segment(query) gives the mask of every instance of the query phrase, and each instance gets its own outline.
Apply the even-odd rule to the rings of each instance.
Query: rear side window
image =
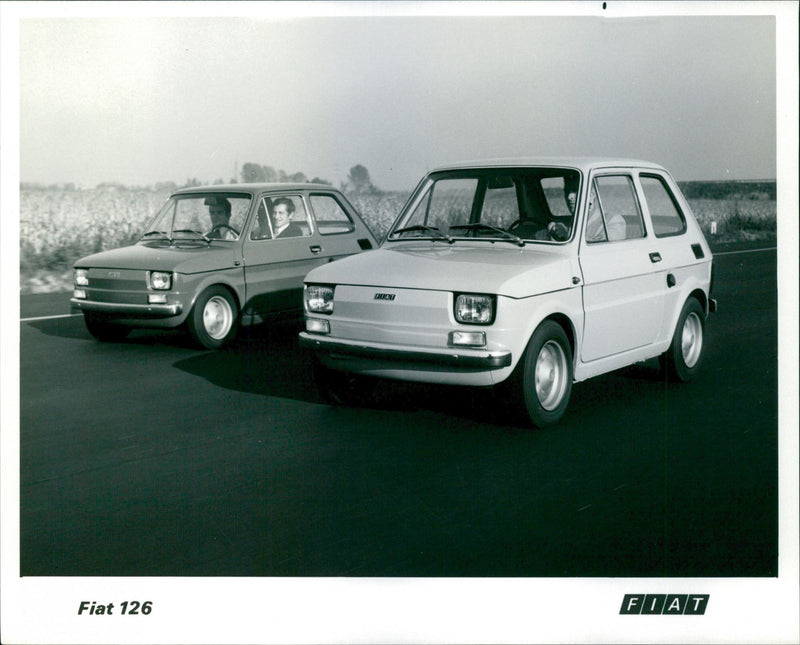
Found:
[[[650,175],[641,175],[640,180],[656,237],[662,237],[681,234],[685,232],[686,228],[685,218],[679,209],[673,196],[662,177]]]
[[[314,194],[310,196],[311,206],[315,216],[319,233],[323,235],[346,233],[350,232],[354,230],[354,225],[349,216],[338,201],[332,195],[320,194]]]

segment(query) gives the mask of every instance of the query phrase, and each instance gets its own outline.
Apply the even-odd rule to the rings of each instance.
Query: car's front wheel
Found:
[[[573,379],[572,348],[562,327],[553,321],[544,321],[535,331],[521,360],[521,368],[520,378],[525,407],[532,423],[539,428],[550,426],[560,421],[566,410],[571,393]]]
[[[238,316],[238,307],[231,293],[224,287],[216,285],[204,290],[197,299],[187,320],[189,334],[196,343],[207,349],[216,349],[233,339],[236,333]]]
[[[699,371],[704,349],[704,328],[705,314],[702,306],[696,298],[692,297],[685,304],[679,317],[670,347],[661,357],[661,364],[667,371],[668,377],[683,382],[687,382],[693,379]]]
[[[103,342],[114,342],[122,340],[127,337],[131,330],[127,327],[111,322],[106,318],[93,312],[84,312],[84,321],[88,331],[96,339]]]

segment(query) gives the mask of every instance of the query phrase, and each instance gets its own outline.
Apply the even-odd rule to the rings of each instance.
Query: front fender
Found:
[[[230,290],[236,301],[237,307],[241,311],[242,304],[245,300],[246,290],[243,268],[237,267],[218,271],[193,274],[178,274],[177,278],[179,291],[186,293],[189,297],[185,300],[185,312],[191,311],[199,295],[209,287],[215,285],[221,285]]]
[[[517,299],[499,297],[498,313],[493,334],[501,345],[508,347],[512,353],[512,362],[510,366],[494,373],[495,382],[499,383],[509,377],[523,356],[530,340],[538,326],[545,320],[550,319],[555,321],[563,327],[573,346],[573,361],[577,360],[580,345],[582,341],[583,314],[581,293],[579,287]]]

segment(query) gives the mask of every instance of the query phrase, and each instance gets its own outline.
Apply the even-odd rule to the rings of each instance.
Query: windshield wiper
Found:
[[[434,234],[436,238],[445,240],[450,244],[454,243],[454,239],[448,235],[444,234],[441,230],[435,227],[424,225],[414,225],[398,229],[391,232],[392,236],[408,232],[422,231]],[[406,238],[409,239],[420,239],[418,238]]]
[[[514,234],[499,227],[483,223],[471,223],[473,224],[452,225],[449,230],[460,229],[471,231],[480,230],[485,230],[501,234],[504,240],[514,243],[521,247],[525,246],[525,241]]]
[[[162,239],[168,240],[171,244],[172,240],[167,232],[163,231],[153,230],[154,231],[149,231],[143,234],[140,239],[143,239],[152,236],[158,235],[162,237]]]
[[[198,236],[202,238],[206,243],[210,244],[210,239],[202,232],[197,230],[191,229],[179,229],[177,230],[173,230],[173,235],[179,233],[190,233]]]

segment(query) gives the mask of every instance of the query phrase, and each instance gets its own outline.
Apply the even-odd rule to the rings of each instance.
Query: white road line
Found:
[[[65,318],[84,315],[81,312],[76,314],[72,314],[56,315],[35,317],[25,318],[21,318],[19,322],[28,322],[54,319]]]
[[[758,252],[773,251],[777,250],[777,247],[768,247],[770,248],[765,248],[746,250],[733,251],[723,252],[712,252],[714,257],[718,256],[737,254],[754,253]]]
[[[21,318],[19,322],[29,322],[65,318],[84,315],[81,312],[76,314],[70,314],[47,316],[25,318]],[[755,249],[747,250],[733,251],[713,253],[714,256],[731,255],[738,254],[762,252],[769,251],[773,251],[777,250],[777,247],[770,247],[768,248]]]

